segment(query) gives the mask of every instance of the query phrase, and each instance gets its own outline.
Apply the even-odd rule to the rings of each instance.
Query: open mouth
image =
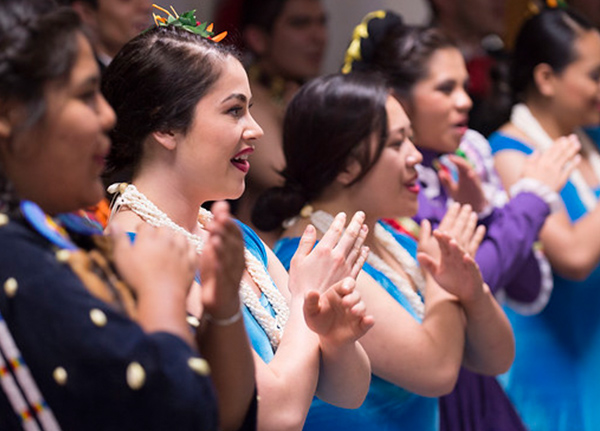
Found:
[[[418,194],[420,190],[420,185],[418,181],[418,177],[414,177],[416,178],[414,180],[407,183],[405,185],[408,190],[413,193]]]
[[[254,150],[251,146],[235,155],[230,161],[235,167],[244,173],[248,173],[250,166],[248,159],[250,155]]]

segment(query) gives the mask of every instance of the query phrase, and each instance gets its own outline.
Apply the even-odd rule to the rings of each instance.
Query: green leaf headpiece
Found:
[[[208,24],[208,22],[201,23],[196,19],[195,14],[196,10],[188,11],[179,15],[171,5],[170,7],[173,13],[155,4],[151,5],[156,9],[166,14],[165,18],[153,12],[154,21],[157,26],[171,26],[180,27],[192,33],[197,34],[204,38],[217,42],[221,41],[228,33],[225,31],[215,36],[213,30],[213,24]]]

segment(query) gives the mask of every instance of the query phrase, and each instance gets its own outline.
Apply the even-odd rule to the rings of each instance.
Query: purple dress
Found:
[[[550,212],[548,204],[534,193],[530,192],[519,193],[509,200],[493,167],[493,161],[488,143],[485,138],[476,132],[469,130],[462,140],[460,147],[479,174],[489,205],[480,215],[480,223],[487,227],[486,236],[475,257],[484,279],[498,300],[505,303],[518,312],[525,314],[533,314],[542,310],[548,301],[553,285],[549,264],[541,252],[534,247],[539,231]],[[462,369],[455,388],[451,394],[440,398],[441,431],[455,431],[526,430],[510,401],[494,377],[484,376]],[[419,174],[421,189],[419,196],[419,210],[415,220],[429,219],[435,227],[440,222],[448,206],[452,201],[441,186],[434,166],[440,158],[447,167],[442,154],[422,150],[424,159]]]

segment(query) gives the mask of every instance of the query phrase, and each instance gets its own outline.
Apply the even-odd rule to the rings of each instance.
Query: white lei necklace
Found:
[[[286,300],[281,293],[274,285],[264,266],[246,247],[244,252],[247,271],[254,282],[265,296],[275,311],[276,317],[272,316],[262,305],[259,298],[246,281],[242,280],[240,284],[240,294],[242,301],[248,308],[260,325],[265,331],[274,349],[278,347],[282,337],[283,331],[289,317],[289,308]],[[152,226],[159,227],[167,227],[184,235],[191,244],[195,246],[197,253],[201,254],[204,243],[202,238],[188,231],[174,222],[162,211],[155,205],[132,184],[112,184],[108,189],[109,193],[120,193],[115,199],[111,212],[111,217],[119,211],[121,207],[126,207]],[[212,213],[201,207],[198,219],[201,227],[213,218]]]
[[[377,223],[374,230],[375,237],[379,242],[393,257],[402,267],[417,288],[420,293],[416,293],[409,281],[394,270],[381,258],[371,251],[368,256],[367,261],[371,266],[383,274],[393,283],[409,302],[416,315],[421,319],[424,317],[424,301],[425,279],[415,259],[396,240],[391,233],[387,231],[384,227]],[[334,220],[333,215],[321,210],[310,213],[310,221],[317,229],[323,233],[327,230]]]
[[[525,104],[518,104],[513,107],[510,120],[512,124],[534,141],[536,145],[542,152],[547,150],[552,146],[554,142],[528,108]],[[592,210],[597,204],[597,199],[591,188],[586,182],[579,170],[575,169],[571,174],[569,179],[576,189],[578,195],[584,205],[588,211]],[[600,180],[600,156],[592,144],[586,139],[580,139],[583,148],[587,155],[593,171],[597,178]]]

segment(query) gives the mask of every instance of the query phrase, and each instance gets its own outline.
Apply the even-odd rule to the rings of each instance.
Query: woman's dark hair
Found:
[[[67,82],[78,53],[76,33],[82,31],[80,21],[76,13],[68,8],[57,8],[52,1],[16,0],[3,0],[0,6],[0,99],[3,104],[17,103],[26,105],[27,113],[26,128],[41,120],[45,112],[44,90],[49,81]]]
[[[386,103],[389,92],[382,78],[372,74],[353,73],[348,75],[338,74],[317,78],[304,85],[289,103],[284,119],[283,144],[286,166],[282,172],[285,182],[282,187],[272,188],[259,197],[252,214],[252,223],[262,230],[269,231],[280,227],[283,221],[298,214],[303,206],[320,195],[348,165],[353,160],[359,161],[362,170],[349,186],[361,180],[379,159],[387,138],[387,127]],[[371,144],[374,135],[377,139],[377,145],[374,151]]]
[[[367,27],[368,37],[360,39],[360,60],[352,60],[352,70],[361,71],[375,71],[381,73],[386,79],[388,84],[400,98],[409,98],[414,85],[420,80],[428,76],[428,63],[432,55],[440,49],[451,47],[455,48],[456,44],[447,36],[435,28],[430,28],[405,25],[400,15],[387,11],[383,17],[376,16],[368,20]]]
[[[595,28],[587,20],[569,8],[546,8],[526,21],[521,28],[516,39],[512,57],[510,81],[514,100],[521,101],[528,90],[536,88],[533,75],[537,65],[546,63],[553,69],[555,73],[559,74],[571,63],[577,59],[577,54],[574,48],[575,43],[582,34]]]
[[[102,80],[102,92],[117,114],[117,123],[111,134],[112,146],[107,162],[107,174],[126,171],[134,173],[142,157],[144,139],[151,133],[157,131],[177,131],[186,133],[192,124],[197,103],[213,86],[218,79],[225,59],[233,54],[237,59],[237,54],[232,47],[213,42],[175,26],[161,27],[152,29],[134,38],[123,47],[104,72]]]
[[[255,26],[263,30],[268,34],[271,33],[273,25],[282,12],[285,5],[288,0],[243,0],[241,19],[241,28],[242,30],[251,25]]]
[[[23,122],[16,127],[13,133],[32,127],[43,120],[46,112],[45,89],[50,82],[61,84],[66,84],[78,54],[77,33],[83,34],[80,21],[76,13],[69,8],[59,8],[50,0],[3,0],[0,4],[0,114],[4,115],[15,106],[24,107],[25,116]],[[15,199],[10,189],[9,182],[4,176],[2,167],[0,165],[0,206]],[[0,145],[12,145],[11,138],[6,142],[0,142]]]

